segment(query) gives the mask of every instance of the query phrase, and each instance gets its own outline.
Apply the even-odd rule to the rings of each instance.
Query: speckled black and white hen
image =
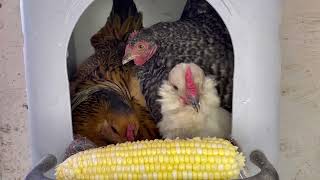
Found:
[[[159,97],[158,92],[163,80],[167,80],[170,71],[177,63],[194,63],[201,67],[204,71],[206,76],[211,76],[217,81],[217,90],[221,100],[221,106],[230,112],[232,111],[232,101],[234,58],[232,43],[227,28],[219,15],[207,1],[203,0],[188,0],[181,17],[177,22],[161,22],[147,28],[132,33],[128,41],[123,62],[124,64],[132,60],[138,66],[138,75],[142,89],[142,91],[145,96],[147,104],[154,118],[158,122],[162,119],[161,111],[161,107],[158,101]]]

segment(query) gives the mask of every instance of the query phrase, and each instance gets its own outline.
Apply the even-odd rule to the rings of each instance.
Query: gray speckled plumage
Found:
[[[180,20],[173,22],[161,22],[140,31],[134,38],[130,39],[128,43],[132,45],[136,42],[142,40],[150,41],[155,43],[159,46],[156,52],[143,66],[138,66],[138,76],[141,82],[142,91],[145,96],[147,104],[154,118],[159,122],[162,118],[160,110],[161,106],[157,101],[159,97],[157,93],[162,81],[166,79],[170,70],[177,64],[183,62],[192,62],[200,66],[204,71],[206,75],[214,76],[218,83],[217,88],[221,101],[221,106],[231,112],[232,108],[233,71],[234,67],[234,60],[233,49],[231,39],[225,25],[216,11],[204,0],[188,0]]]

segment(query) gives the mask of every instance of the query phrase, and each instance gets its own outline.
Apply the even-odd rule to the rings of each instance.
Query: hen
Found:
[[[125,55],[123,59],[124,64],[132,60],[138,67],[138,75],[142,89],[142,92],[145,96],[147,104],[153,117],[159,122],[162,118],[161,111],[161,107],[157,99],[159,99],[158,91],[163,80],[166,80],[170,71],[176,64],[184,62],[187,63],[194,63],[200,66],[203,70],[205,74],[213,76],[217,83],[217,88],[218,94],[221,100],[221,106],[230,112],[232,111],[233,67],[234,69],[234,63],[232,43],[225,25],[218,14],[206,0],[188,0],[181,17],[177,22],[160,22],[148,28],[143,29],[139,31],[133,32],[131,38],[129,38],[126,48]]]
[[[163,137],[173,139],[177,137],[183,138],[204,137],[212,137],[229,138],[231,133],[231,114],[220,106],[220,99],[215,88],[216,82],[211,78],[205,76],[203,70],[198,66],[192,63],[188,64],[184,63],[180,63],[171,70],[169,74],[168,81],[164,81],[159,91],[160,98],[159,101],[161,105],[161,111],[163,116],[162,120],[158,123],[159,131]]]
[[[85,63],[80,66],[76,75],[70,86],[72,101],[72,107],[73,127],[74,133],[87,138],[97,145],[100,146],[127,141],[150,139],[158,138],[158,131],[155,124],[146,107],[144,98],[139,87],[139,82],[136,76],[133,65],[128,65],[122,66],[121,60],[124,54],[125,44],[130,33],[134,30],[142,27],[141,21],[142,15],[138,13],[133,0],[114,0],[112,11],[105,26],[96,34],[91,38],[91,42],[95,49],[95,53],[87,59]]]

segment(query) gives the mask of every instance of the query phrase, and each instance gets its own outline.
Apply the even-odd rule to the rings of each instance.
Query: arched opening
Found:
[[[74,74],[79,66],[83,64],[89,57],[95,53],[94,46],[90,40],[100,29],[100,28],[104,27],[109,16],[112,5],[112,0],[107,1],[103,0],[95,0],[82,14],[76,24],[72,32],[68,47],[68,55],[67,59],[69,79],[76,80],[72,79]],[[148,27],[159,22],[176,21],[180,18],[186,3],[186,0],[168,1],[170,0],[160,1],[154,1],[136,0],[135,3],[139,11],[143,13],[143,26]],[[232,66],[230,70],[226,68],[226,70],[232,72],[227,74],[233,74],[233,54],[232,45],[233,44],[229,45],[232,52],[227,55],[232,56]],[[226,109],[231,111],[232,97],[231,92],[229,96],[230,102],[230,109]],[[229,36],[228,38],[231,39],[229,34],[226,31],[226,35],[221,34],[221,38],[226,38],[222,36]],[[225,91],[217,87],[218,92],[221,91]],[[229,81],[232,83],[232,76]],[[218,75],[217,75],[217,77],[223,77]],[[88,61],[94,61],[93,59]],[[232,90],[232,84],[231,87]]]
[[[87,61],[88,57],[95,53],[94,48],[90,41],[91,37],[97,33],[100,29],[100,28],[104,27],[109,16],[112,5],[112,0],[95,0],[88,7],[81,15],[76,24],[72,32],[68,46],[67,60],[67,64],[69,80],[74,81],[73,77],[79,66],[83,64],[84,61]],[[186,0],[178,0],[174,1],[168,0],[157,0],[153,1],[139,0],[134,0],[135,3],[139,11],[143,13],[143,26],[148,27],[159,22],[174,21],[178,20],[181,16],[184,6],[185,8]],[[226,8],[225,4],[223,8]],[[232,71],[233,74],[233,68]]]
[[[112,5],[112,0],[107,1],[103,0],[96,0],[83,12],[76,24],[72,32],[68,47],[68,55],[67,59],[69,79],[73,79],[70,81],[75,81],[73,74],[77,71],[75,70],[85,62],[88,63],[88,59],[93,62],[96,60],[89,57],[97,52],[90,39],[97,34],[100,29],[106,26],[106,23],[109,16]],[[170,1],[169,0],[163,1],[150,1],[136,0],[135,3],[138,10],[143,13],[143,27],[149,28],[148,27],[159,22],[176,21],[180,18],[183,10],[186,4],[186,0]],[[231,41],[229,47],[231,52],[227,55],[232,59],[232,65],[226,65],[229,67],[223,70],[227,71],[227,73],[231,78],[220,84],[227,83],[226,81],[232,82],[233,76],[233,50]],[[232,84],[230,86],[229,102],[228,100],[229,106],[227,110],[231,111],[232,101]],[[221,34],[221,38],[228,37],[225,39],[231,39],[228,32],[222,32],[226,34]],[[222,78],[223,76],[218,75],[220,72],[213,73],[214,69],[211,73],[218,78]],[[217,91],[228,91],[223,89],[227,86],[226,84],[224,88],[216,87]],[[226,103],[221,97],[221,104]],[[111,49],[108,51],[118,51],[115,49]],[[223,22],[220,17],[221,23]],[[211,67],[207,68],[211,70]]]

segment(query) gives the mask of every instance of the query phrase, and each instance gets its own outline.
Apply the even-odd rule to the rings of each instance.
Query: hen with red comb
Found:
[[[161,105],[162,120],[157,124],[161,135],[165,138],[171,138],[173,139],[178,137],[182,138],[203,137],[211,137],[230,138],[231,130],[231,114],[227,111],[220,107],[220,99],[217,93],[216,86],[216,81],[210,77],[206,77],[202,69],[194,63],[180,63],[173,68],[169,73],[168,81],[164,81],[160,88],[159,93],[160,97],[159,101]]]
[[[161,85],[164,80],[168,80],[169,73],[174,66],[180,63],[195,63],[203,70],[205,74],[214,77],[217,84],[217,92],[221,102],[220,106],[230,112],[232,112],[233,74],[234,65],[233,46],[227,28],[219,15],[209,3],[205,0],[187,0],[186,4],[181,17],[178,21],[172,22],[160,22],[149,27],[141,29],[138,33],[134,32],[129,39],[126,46],[126,51],[122,63],[124,64],[132,60],[137,67],[142,92],[145,97],[147,105],[154,119],[158,122],[162,120],[161,105],[157,100],[160,98],[158,93]],[[193,106],[196,110],[199,105],[195,103],[197,100],[196,91],[193,85],[193,81],[197,83],[195,79],[188,81],[189,96],[180,98],[187,102],[194,101]],[[190,79],[191,74],[187,73],[185,77]]]

